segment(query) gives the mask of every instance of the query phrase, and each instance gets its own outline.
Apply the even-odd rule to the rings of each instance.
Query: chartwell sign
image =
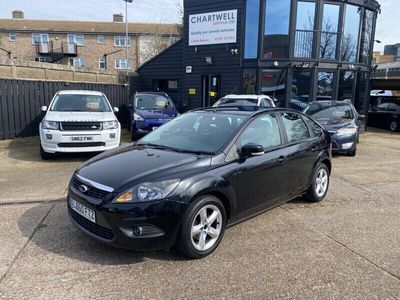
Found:
[[[226,11],[212,12],[203,14],[191,15],[189,17],[189,46],[194,46],[218,44],[237,43],[237,10]]]

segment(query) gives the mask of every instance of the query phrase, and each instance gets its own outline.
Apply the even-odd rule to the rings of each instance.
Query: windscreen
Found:
[[[61,94],[56,97],[49,111],[68,112],[110,112],[111,110],[107,100],[104,96],[100,95],[94,95],[72,94]]]
[[[183,115],[169,122],[140,140],[139,145],[149,145],[167,147],[178,151],[210,154],[219,152],[222,148],[236,132],[243,122],[246,117],[241,115],[227,114],[221,114],[198,112],[191,112]]]
[[[136,97],[135,102],[135,108],[141,110],[146,110],[163,109],[174,108],[174,105],[172,101],[168,98],[161,95],[140,95]]]
[[[352,109],[350,105],[346,104],[340,104],[334,105],[326,103],[314,103],[307,106],[303,112],[308,115],[316,119],[330,119],[334,118],[339,119],[352,119],[354,118]]]

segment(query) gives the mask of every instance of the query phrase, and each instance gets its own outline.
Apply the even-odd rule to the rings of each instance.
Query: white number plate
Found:
[[[92,136],[73,136],[72,138],[71,136],[71,141],[74,142],[92,142],[94,141],[94,137]]]
[[[96,223],[96,220],[95,211],[94,211],[79,203],[75,200],[70,198],[69,201],[71,209],[72,209],[79,214],[90,221],[94,223]]]

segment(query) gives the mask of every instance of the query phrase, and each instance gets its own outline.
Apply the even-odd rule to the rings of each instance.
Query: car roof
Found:
[[[309,102],[309,104],[322,104],[334,106],[341,105],[352,105],[352,103],[346,100],[325,100],[321,101],[317,101]]]
[[[251,117],[255,116],[262,113],[269,112],[293,112],[299,114],[300,112],[295,110],[283,108],[262,107],[258,107],[256,111],[251,111],[243,110],[239,107],[235,107],[231,106],[233,107],[212,107],[200,108],[189,111],[190,112],[201,112],[205,113],[224,114],[230,114],[241,115]]]
[[[164,92],[136,92],[135,96],[136,95],[157,95],[161,96],[168,97],[168,94]]]
[[[223,97],[222,99],[228,98],[233,99],[244,99],[242,98],[249,99],[254,99],[256,100],[260,98],[261,97],[265,98],[269,98],[268,96],[264,95],[248,95],[244,94],[238,95],[234,94],[230,94]]]
[[[101,92],[97,91],[79,90],[61,90],[63,91],[59,91],[58,94],[63,95],[92,95],[101,96],[104,94]]]

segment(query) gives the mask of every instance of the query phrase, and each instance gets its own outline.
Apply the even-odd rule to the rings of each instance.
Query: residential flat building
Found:
[[[125,25],[122,14],[115,14],[112,22],[98,22],[31,20],[25,19],[22,11],[14,11],[11,19],[0,19],[0,59],[16,59],[24,61],[33,61],[62,64],[94,70],[104,70],[116,72],[129,70],[134,71],[149,58],[148,50],[154,53],[154,49],[150,49],[154,41],[160,41],[167,46],[173,44],[179,39],[178,31],[175,24],[163,24],[129,23],[128,27],[129,37],[127,42]],[[128,62],[126,58],[126,44],[128,44]]]

